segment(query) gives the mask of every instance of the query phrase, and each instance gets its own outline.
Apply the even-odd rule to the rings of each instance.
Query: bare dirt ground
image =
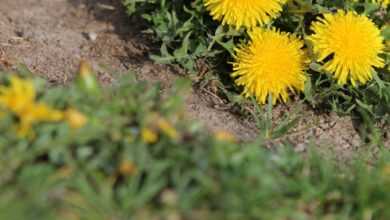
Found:
[[[46,78],[53,83],[62,84],[72,80],[78,67],[79,60],[83,58],[92,62],[96,69],[102,82],[109,84],[118,76],[113,73],[125,73],[132,69],[137,75],[139,79],[155,82],[161,82],[164,89],[169,88],[174,80],[180,77],[168,66],[156,64],[149,60],[147,55],[153,46],[150,43],[150,39],[142,34],[140,22],[127,17],[118,0],[2,0],[0,6],[0,59],[3,65],[14,65],[18,63],[24,63],[34,72]],[[319,144],[332,151],[341,157],[350,157],[355,150],[362,144],[350,118],[342,118],[335,115],[319,115],[307,110],[297,126],[287,139],[296,144],[298,150],[304,150],[307,145],[311,143]],[[254,123],[240,118],[236,115],[226,111],[216,109],[195,90],[187,97],[186,108],[189,117],[202,123],[209,129],[214,131],[221,130],[227,131],[232,133],[242,140],[250,140],[255,138],[257,134]]]

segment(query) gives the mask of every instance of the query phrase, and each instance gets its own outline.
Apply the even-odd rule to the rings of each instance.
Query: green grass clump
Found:
[[[227,134],[206,132],[199,126],[186,120],[181,108],[181,98],[173,95],[166,98],[161,97],[159,86],[138,82],[129,77],[121,80],[119,84],[103,92],[92,75],[84,74],[77,79],[77,83],[62,87],[47,88],[44,81],[34,78],[38,101],[59,110],[70,108],[78,109],[87,119],[86,124],[76,129],[65,122],[36,122],[30,131],[35,135],[19,136],[15,129],[20,119],[12,113],[2,109],[0,125],[0,219],[92,219],[199,219],[203,220],[230,219],[389,219],[390,189],[390,166],[388,153],[381,151],[379,159],[369,165],[364,159],[356,160],[353,165],[341,167],[313,152],[303,156],[293,152],[291,146],[279,144],[274,152],[266,149],[264,142],[260,140],[253,143],[239,143]],[[172,95],[184,91],[187,83],[181,81],[172,90]],[[7,85],[9,75],[2,74],[2,87]]]

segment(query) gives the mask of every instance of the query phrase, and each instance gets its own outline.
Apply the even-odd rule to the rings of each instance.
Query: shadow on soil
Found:
[[[142,62],[148,59],[147,54],[151,40],[150,37],[141,32],[146,28],[146,24],[141,19],[135,18],[130,18],[126,13],[125,9],[119,0],[68,0],[68,3],[74,7],[78,8],[85,7],[89,14],[95,20],[112,24],[113,30],[107,30],[107,32],[113,32],[120,37],[120,39],[126,42],[130,41],[134,42],[138,45],[142,45],[145,49],[142,54],[136,53],[130,47],[126,46],[125,48],[127,56],[116,57],[121,61],[124,66],[129,66],[129,64],[134,64]]]

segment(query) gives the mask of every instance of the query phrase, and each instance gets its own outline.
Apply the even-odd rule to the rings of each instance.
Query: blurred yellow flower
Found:
[[[4,107],[16,113],[24,110],[30,104],[35,102],[35,97],[36,95],[34,87],[33,82],[26,80],[20,78],[13,75],[10,79],[10,87],[0,86],[0,104]]]
[[[216,141],[217,140],[223,142],[228,142],[232,143],[236,142],[236,139],[234,135],[229,132],[225,131],[217,131],[215,134]]]
[[[26,108],[22,111],[18,113],[14,112],[17,114],[20,121],[20,124],[18,132],[21,136],[26,136],[34,123],[43,122],[57,122],[63,119],[63,113],[54,109],[51,108],[44,104],[37,104],[33,103],[30,105],[26,106]]]
[[[167,120],[163,118],[159,118],[157,121],[157,125],[160,130],[166,135],[172,139],[177,140],[179,137],[179,135],[177,131]]]
[[[282,6],[288,1],[286,0],[204,0],[204,4],[209,11],[212,17],[216,20],[222,21],[222,23],[234,26],[238,29],[243,26],[244,27],[250,28],[254,27],[258,25],[263,25],[269,23],[273,19],[279,16],[282,10]]]
[[[70,127],[73,128],[77,129],[83,127],[87,122],[87,117],[83,114],[80,112],[76,110],[71,108],[71,109],[66,110],[64,114],[65,118],[65,119],[69,124]]]
[[[287,33],[271,29],[271,30],[257,28],[249,32],[250,40],[249,44],[235,49],[236,53],[233,65],[233,72],[232,77],[236,78],[235,82],[244,89],[243,93],[245,97],[255,96],[259,104],[264,104],[268,96],[272,94],[272,101],[274,105],[279,98],[285,103],[289,98],[288,92],[296,90],[301,91],[304,89],[304,84],[307,78],[304,72],[307,64],[307,59],[303,50],[303,42],[294,36]]]
[[[359,83],[364,84],[373,77],[374,67],[384,67],[384,60],[377,55],[383,53],[384,47],[383,38],[380,33],[380,31],[372,21],[367,17],[363,15],[359,15],[354,12],[345,12],[340,10],[335,14],[325,14],[323,18],[313,24],[311,28],[315,33],[307,39],[312,42],[314,52],[317,57],[317,62],[325,62],[324,66],[325,70],[334,75],[337,80],[338,84],[343,85],[350,81],[354,87]],[[324,60],[329,59],[328,62]]]
[[[141,137],[144,142],[149,144],[153,144],[157,142],[158,138],[158,134],[153,130],[149,128],[143,128],[141,131]]]
[[[125,160],[121,162],[119,168],[119,173],[122,175],[127,176],[131,176],[136,173],[137,169],[136,165],[131,161],[127,160]]]
[[[33,124],[39,122],[52,122],[59,121],[63,119],[63,113],[51,108],[45,104],[35,102],[36,96],[36,92],[34,87],[33,82],[19,78],[13,75],[10,80],[10,84],[8,87],[0,86],[0,104],[4,109],[14,113],[19,119],[19,124],[18,133],[21,137],[27,135]]]

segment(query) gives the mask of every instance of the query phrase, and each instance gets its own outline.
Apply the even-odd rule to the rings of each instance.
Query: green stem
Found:
[[[266,138],[270,138],[272,135],[272,117],[273,105],[273,101],[272,94],[269,94],[268,99],[267,107],[266,130]]]

